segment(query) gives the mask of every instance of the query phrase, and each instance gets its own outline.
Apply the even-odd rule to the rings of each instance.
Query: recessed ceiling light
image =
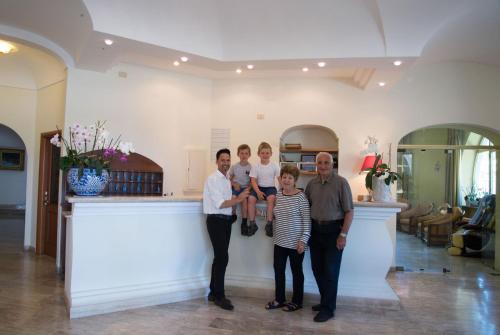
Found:
[[[109,46],[113,44],[114,42],[114,41],[110,39],[106,39],[105,38],[104,43]]]
[[[247,69],[251,70],[254,69],[254,65],[250,64],[248,64],[247,67]]]
[[[384,82],[380,82],[377,84],[381,87],[385,86],[387,84]]]
[[[175,66],[179,66],[180,65],[179,61],[174,61],[173,64]]]
[[[11,43],[1,40],[0,41],[0,53],[2,53],[7,54],[16,50],[16,49]]]
[[[187,58],[189,57],[184,56],[180,57],[180,59],[182,62],[186,62],[190,59]]]
[[[402,61],[401,60],[397,60],[392,63],[396,66],[400,66],[402,63]]]
[[[306,67],[303,67],[302,70],[303,72],[307,72],[310,70]]]
[[[322,68],[323,67],[327,66],[326,65],[326,63],[324,62],[318,62],[317,65]]]
[[[237,70],[236,68],[236,73],[241,74],[242,72],[242,71],[239,67]]]

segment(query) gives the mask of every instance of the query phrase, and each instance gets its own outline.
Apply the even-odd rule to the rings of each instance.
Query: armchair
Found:
[[[453,231],[453,224],[462,218],[463,212],[460,207],[454,207],[451,209],[451,213],[447,213],[433,219],[421,222],[422,235],[422,239],[427,243],[427,246],[436,245],[444,245],[448,244],[450,236]]]
[[[433,207],[432,203],[425,202],[417,205],[417,206],[410,209],[401,213],[398,220],[397,225],[398,230],[405,232],[409,234],[416,234],[417,230],[417,219],[422,216],[428,215],[432,211]]]
[[[481,199],[476,212],[469,222],[465,221],[459,223],[460,229],[452,235],[452,246],[447,250],[450,255],[457,255],[471,256],[480,255],[484,250],[488,248],[490,244],[494,242],[492,238],[492,225],[494,224],[495,206],[496,195],[487,195]]]

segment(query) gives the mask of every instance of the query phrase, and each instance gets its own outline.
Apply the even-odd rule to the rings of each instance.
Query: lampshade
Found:
[[[368,155],[366,156],[365,156],[361,169],[361,171],[366,171],[372,168],[375,162],[377,156],[373,155]],[[383,164],[382,163],[382,159],[379,159],[378,164],[379,165]]]

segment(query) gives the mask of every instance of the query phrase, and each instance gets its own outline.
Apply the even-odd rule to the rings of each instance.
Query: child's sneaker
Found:
[[[258,228],[258,227],[255,221],[251,221],[249,222],[248,231],[248,236],[252,236],[253,235],[257,232]]]
[[[268,221],[265,227],[265,232],[268,237],[273,237],[273,229],[272,222]]]

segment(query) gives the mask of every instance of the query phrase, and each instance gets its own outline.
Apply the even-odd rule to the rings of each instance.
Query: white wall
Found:
[[[187,161],[186,149],[191,148],[207,149],[207,163],[209,159],[210,131],[210,117],[212,84],[210,80],[158,70],[128,65],[119,65],[106,73],[99,73],[75,69],[68,70],[67,106],[65,123],[66,128],[73,123],[92,124],[98,120],[107,121],[107,127],[114,136],[122,135],[124,140],[133,142],[137,152],[152,159],[164,169],[164,193],[180,195],[186,181]],[[118,77],[118,71],[127,72],[127,78]]]
[[[500,69],[469,63],[443,63],[414,69],[393,88],[380,88],[363,91],[329,79],[240,79],[214,81],[214,89],[212,125],[231,128],[231,146],[234,150],[239,143],[247,143],[255,150],[260,140],[268,141],[277,152],[279,138],[287,128],[303,124],[319,124],[332,129],[339,138],[339,173],[348,179],[353,190],[353,195],[365,193],[363,176],[358,174],[362,159],[358,152],[364,149],[364,141],[368,134],[379,138],[379,150],[384,151],[387,162],[389,144],[392,143],[392,165],[396,164],[396,147],[401,137],[415,129],[430,125],[453,123],[469,123],[500,130],[500,88],[498,84]],[[264,120],[257,120],[256,113],[265,114]]]
[[[26,178],[27,174],[25,169],[21,171],[17,170],[0,170],[0,204],[25,204],[26,198]],[[9,148],[25,150],[25,146],[22,140],[12,129],[0,124],[0,148]]]
[[[35,246],[36,230],[36,204],[38,188],[39,149],[40,133],[46,131],[55,129],[55,124],[63,124],[64,110],[64,98],[65,82],[63,81],[37,90],[0,86],[0,123],[12,129],[20,136],[26,147],[26,158],[25,162],[26,178],[25,187],[26,193],[26,198],[22,203],[26,203],[25,228],[25,246]]]

